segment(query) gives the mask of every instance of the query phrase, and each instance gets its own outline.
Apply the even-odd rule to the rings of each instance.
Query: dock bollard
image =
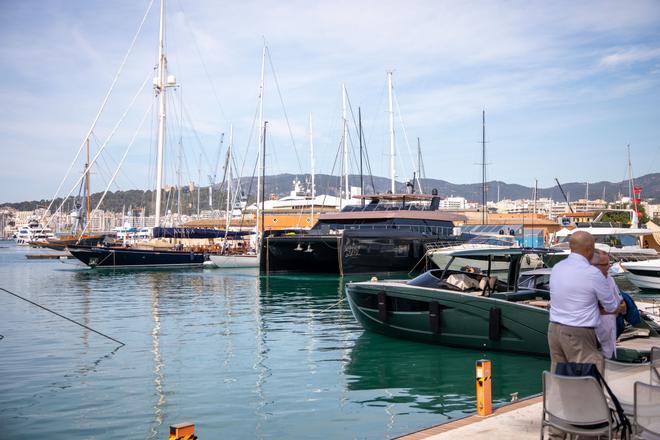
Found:
[[[476,388],[477,410],[477,414],[481,416],[487,416],[492,414],[492,401],[491,378],[491,361],[483,359],[476,361]]]
[[[197,440],[197,436],[195,434],[195,425],[190,422],[186,422],[170,426],[170,432],[168,440]]]

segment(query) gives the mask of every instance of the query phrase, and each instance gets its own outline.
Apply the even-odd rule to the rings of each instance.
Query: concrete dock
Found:
[[[538,439],[540,435],[542,410],[542,396],[539,395],[499,407],[493,411],[492,415],[486,417],[475,415],[449,421],[445,423],[400,437],[399,440],[433,440],[467,438],[471,440],[484,439]]]

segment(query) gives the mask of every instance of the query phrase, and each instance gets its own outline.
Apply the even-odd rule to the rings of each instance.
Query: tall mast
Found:
[[[585,197],[588,202],[589,199],[589,182],[586,182],[586,190]]]
[[[262,154],[263,136],[262,127],[264,126],[263,115],[263,104],[264,88],[265,86],[264,81],[266,46],[265,42],[262,51],[262,59],[261,74],[259,90],[259,135],[258,148],[257,161],[261,163],[260,159]],[[261,180],[265,169],[260,169],[257,178],[257,197],[256,201],[257,205],[257,210],[261,200],[263,199]]]
[[[198,169],[198,175],[197,196],[197,218],[201,217],[200,216],[201,202],[201,170],[202,160],[202,156],[201,152],[199,156]]]
[[[161,196],[163,180],[163,155],[165,136],[166,106],[166,98],[165,94],[166,88],[166,58],[164,50],[164,32],[165,20],[164,16],[165,8],[165,0],[161,0],[160,17],[159,46],[159,55],[158,78],[156,90],[159,95],[159,119],[158,138],[157,157],[156,188],[155,227],[160,226],[161,203]]]
[[[391,193],[396,193],[395,182],[395,149],[394,128],[393,105],[393,98],[392,94],[393,90],[392,81],[392,72],[390,71],[387,73],[388,77],[388,98],[389,127],[390,149],[390,167],[391,189]]]
[[[419,193],[421,194],[423,193],[422,184],[421,186],[422,170],[422,156],[420,139],[418,136],[417,141],[418,165],[417,168],[417,182],[419,190]]]
[[[263,238],[263,235],[265,228],[265,174],[263,174],[261,182],[262,187],[261,189],[262,193],[261,208],[261,224],[259,237]],[[261,164],[262,173],[265,173],[265,169],[266,137],[266,128],[269,121],[264,121],[263,130],[263,152]]]
[[[629,184],[629,197],[632,202],[633,196],[633,184],[632,167],[630,153],[630,144],[628,144],[627,147],[628,166]]]
[[[86,205],[85,209],[86,215],[86,219],[85,228],[89,228],[90,226],[91,203],[90,180],[90,173],[89,169],[90,157],[90,145],[89,138],[87,138],[86,143],[86,162],[85,167],[86,171],[85,176],[85,183]]]
[[[311,213],[310,226],[313,226],[314,216],[315,191],[315,160],[314,156],[313,133],[313,126],[312,115],[310,112],[309,119],[309,130],[310,152],[310,157],[311,179],[311,199],[312,197]]]
[[[348,136],[347,113],[347,105],[346,103],[347,99],[346,88],[344,84],[342,84],[342,110],[343,132],[343,169],[345,189],[345,198],[347,201],[350,197],[348,162]]]
[[[228,148],[227,157],[227,162],[226,185],[227,185],[226,192],[226,230],[228,230],[230,225],[230,211],[231,207],[230,202],[231,196],[232,174],[231,164],[232,164],[233,133],[233,124],[230,124],[230,131]]]
[[[486,224],[487,218],[486,212],[487,206],[487,197],[486,174],[486,168],[485,129],[485,108],[482,112],[482,224]]]
[[[363,134],[362,125],[361,112],[361,108],[358,108],[359,137],[360,161],[360,195],[364,195],[364,188],[363,167]],[[364,206],[365,200],[362,196],[361,201],[361,205]]]
[[[181,188],[182,184],[181,179],[182,155],[182,142],[180,137],[179,141],[178,156],[177,160],[178,164],[176,174],[177,172],[177,223],[178,221],[177,227],[181,222]]]

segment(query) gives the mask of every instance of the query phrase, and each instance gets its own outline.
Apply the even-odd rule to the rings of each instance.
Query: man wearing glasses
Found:
[[[617,329],[616,322],[618,314],[625,314],[626,310],[620,291],[613,278],[609,274],[610,263],[608,254],[600,250],[595,250],[591,263],[599,269],[608,282],[612,298],[619,303],[623,302],[624,305],[623,310],[619,309],[613,313],[607,313],[604,309],[600,308],[600,321],[596,328],[597,339],[600,343],[603,354],[607,359],[614,359],[616,356],[616,351]]]

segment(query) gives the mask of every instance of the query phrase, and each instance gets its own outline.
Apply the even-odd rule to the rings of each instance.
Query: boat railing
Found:
[[[331,234],[329,235],[339,234],[343,231],[351,231],[355,230],[366,231],[392,230],[425,233],[432,235],[443,236],[452,235],[453,231],[452,227],[421,225],[389,224],[347,224],[337,228],[337,225],[319,225],[310,231],[313,234]],[[457,242],[453,242],[454,246]]]

